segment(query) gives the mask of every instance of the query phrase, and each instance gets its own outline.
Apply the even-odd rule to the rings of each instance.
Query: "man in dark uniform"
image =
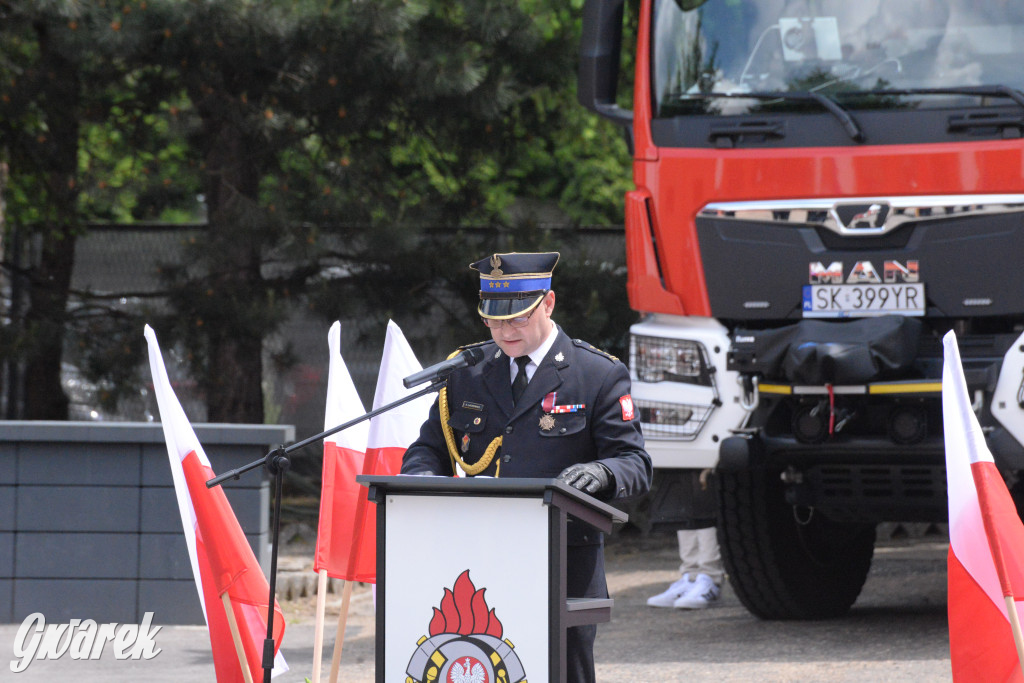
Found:
[[[571,339],[550,319],[556,302],[550,276],[559,258],[559,253],[498,253],[469,266],[480,272],[480,315],[493,339],[473,346],[485,350],[484,361],[451,373],[418,437],[405,453],[401,471],[405,474],[454,475],[456,462],[470,476],[555,478],[608,502],[641,496],[649,491],[652,469],[630,395],[630,380],[626,367],[615,358],[582,341]],[[584,523],[570,518],[568,537],[568,597],[607,598],[602,533]],[[567,681],[583,683],[595,681],[593,650],[596,625],[567,628]]]

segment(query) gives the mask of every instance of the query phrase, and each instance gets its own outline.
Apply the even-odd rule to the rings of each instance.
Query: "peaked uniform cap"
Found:
[[[480,303],[477,310],[482,317],[495,319],[508,319],[522,315],[536,307],[551,288],[551,275],[561,255],[557,252],[529,253],[493,254],[468,266],[480,272]]]

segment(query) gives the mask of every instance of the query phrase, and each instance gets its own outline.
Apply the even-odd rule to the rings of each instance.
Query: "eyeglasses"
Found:
[[[480,317],[486,327],[494,329],[500,328],[507,322],[512,328],[522,328],[528,325],[531,315],[538,309],[534,308],[530,313],[525,316],[520,316],[509,319],[497,319]]]

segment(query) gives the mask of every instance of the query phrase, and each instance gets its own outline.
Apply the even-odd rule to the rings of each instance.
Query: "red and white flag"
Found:
[[[1024,528],[1011,497],[987,447],[983,433],[972,409],[954,333],[950,332],[944,337],[943,408],[949,514],[950,551],[948,557],[948,622],[953,679],[959,683],[990,683],[1008,681],[1024,681],[1013,626],[1019,624],[1024,602]]]
[[[376,506],[367,501],[367,489],[356,482],[355,477],[373,464],[365,461],[370,422],[364,421],[324,438],[321,500],[314,572],[326,571],[329,576],[348,581],[375,582],[376,557],[375,536]],[[330,328],[328,339],[330,356],[325,421],[325,431],[362,416],[365,412],[340,350],[340,324],[336,321]]]
[[[217,683],[244,681],[243,675],[222,596],[227,594],[252,678],[262,679],[262,653],[267,631],[266,619],[269,589],[267,581],[221,487],[207,488],[205,482],[216,475],[170,384],[155,333],[147,324],[144,334],[148,342],[151,371],[187,546],[200,600],[209,630]],[[279,649],[285,628],[283,615],[275,600],[274,631],[275,658],[273,676],[289,670]]]
[[[415,441],[436,397],[429,393],[371,419],[367,455],[374,463],[373,474],[395,475],[400,472],[402,458],[407,448]],[[422,367],[397,324],[390,320],[387,327],[385,343],[373,405],[374,410],[421,390],[423,387],[405,388],[402,379],[414,373],[420,371]]]

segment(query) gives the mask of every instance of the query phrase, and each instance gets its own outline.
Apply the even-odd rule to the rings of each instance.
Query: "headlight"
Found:
[[[634,335],[631,339],[631,364],[639,381],[646,382],[675,381],[710,386],[711,382],[706,351],[702,344],[693,341]]]
[[[712,405],[705,406],[649,401],[642,399],[633,399],[638,411],[645,436],[666,439],[693,440],[703,427],[711,413]]]

